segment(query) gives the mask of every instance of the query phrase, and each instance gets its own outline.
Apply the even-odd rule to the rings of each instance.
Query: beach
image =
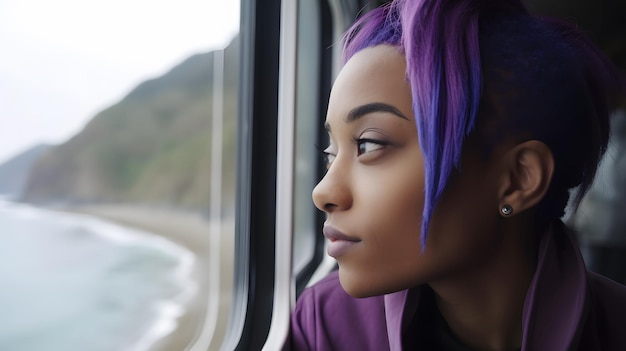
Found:
[[[88,206],[75,206],[65,209],[66,211],[89,215],[125,226],[142,230],[162,237],[192,252],[195,257],[195,262],[192,272],[192,277],[197,285],[196,294],[191,297],[185,308],[185,312],[178,319],[178,325],[176,329],[150,347],[150,351],[183,351],[197,338],[205,321],[208,303],[210,275],[209,263],[210,241],[210,222],[202,216],[197,214],[160,208],[119,205],[90,205]],[[209,350],[218,350],[226,329],[230,309],[234,256],[234,220],[222,221],[219,240],[220,246],[220,295],[216,329]]]

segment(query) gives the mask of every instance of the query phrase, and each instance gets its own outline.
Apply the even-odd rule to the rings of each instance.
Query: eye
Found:
[[[331,166],[332,162],[335,160],[336,156],[336,155],[330,152],[326,151],[324,151],[325,160],[325,164],[327,169]]]
[[[322,149],[318,146],[316,145],[319,151],[322,155],[324,164],[325,164],[325,168],[328,169],[336,157],[336,153],[332,150],[332,145],[327,147],[326,149]]]
[[[360,156],[367,153],[376,151],[384,148],[389,144],[385,141],[373,139],[362,138],[356,140],[358,151],[358,156]]]

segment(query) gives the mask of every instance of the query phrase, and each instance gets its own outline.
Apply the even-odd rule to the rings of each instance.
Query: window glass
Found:
[[[0,67],[0,237],[0,350],[28,351],[35,350],[182,350],[193,345],[204,350],[217,348],[227,324],[232,285],[238,77],[238,1],[146,1],[8,0],[0,2],[0,46],[4,49]]]
[[[316,147],[317,141],[317,131],[320,125],[321,115],[326,113],[319,108],[320,55],[319,1],[300,0],[298,11],[298,29],[296,119],[295,157],[294,214],[294,252],[293,257],[294,273],[299,272],[312,259],[315,246],[315,235],[322,235],[316,232],[315,221],[315,209],[311,197],[312,188],[316,183],[319,172],[319,153]]]

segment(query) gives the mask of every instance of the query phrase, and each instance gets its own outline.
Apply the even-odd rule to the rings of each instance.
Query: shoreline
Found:
[[[161,238],[184,248],[193,254],[194,260],[189,277],[196,287],[195,292],[182,306],[184,310],[179,317],[174,319],[177,324],[175,329],[150,343],[149,351],[182,351],[188,348],[195,340],[201,331],[201,327],[205,322],[208,304],[209,285],[210,279],[209,275],[210,222],[205,218],[197,214],[174,210],[126,205],[89,205],[85,206],[72,206],[54,210],[85,215],[126,227],[140,230]],[[234,231],[227,223],[222,223],[222,235],[220,235],[220,252],[225,253],[231,252],[231,255],[220,255],[220,293],[218,317],[218,321],[215,332],[215,339],[211,344],[211,349],[217,349],[219,342],[225,332],[230,304],[231,294],[234,247],[233,237]]]

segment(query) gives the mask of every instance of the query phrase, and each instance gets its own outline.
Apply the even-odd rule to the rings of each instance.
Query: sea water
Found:
[[[186,302],[195,291],[190,275],[194,257],[190,252],[158,236],[122,227],[86,216],[46,210],[0,200],[0,350],[23,351],[101,351],[147,350],[157,340],[173,330]]]

